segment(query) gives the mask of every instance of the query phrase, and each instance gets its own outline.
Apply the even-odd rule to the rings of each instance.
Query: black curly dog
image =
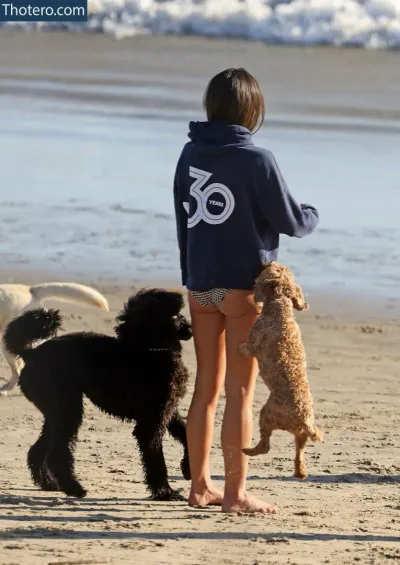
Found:
[[[136,422],[133,434],[139,446],[147,486],[154,500],[181,500],[182,496],[170,487],[161,443],[166,430],[184,446],[184,456],[181,462],[181,469],[185,479],[190,479],[185,424],[177,410],[178,402],[185,395],[188,374],[181,358],[181,340],[189,340],[192,335],[190,323],[180,314],[184,304],[181,294],[158,289],[140,291],[130,298],[123,311],[117,318],[116,337],[93,333],[83,332],[54,337],[61,326],[61,318],[58,311],[41,309],[29,311],[11,322],[6,328],[4,339],[7,348],[13,355],[21,357],[25,363],[19,381],[22,392],[43,414],[44,422],[40,437],[28,452],[28,463],[34,483],[44,490],[61,491],[70,496],[85,497],[86,491],[75,477],[73,451],[83,416],[83,395],[87,396],[101,410],[121,420]],[[32,349],[34,341],[52,338]]]

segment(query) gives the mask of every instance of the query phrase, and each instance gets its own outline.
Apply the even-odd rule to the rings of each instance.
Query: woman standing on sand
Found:
[[[224,511],[276,513],[278,508],[259,500],[247,493],[245,488],[248,458],[241,450],[252,441],[252,406],[257,370],[257,360],[241,356],[237,347],[244,342],[259,313],[259,308],[253,298],[252,289],[263,263],[277,259],[280,233],[299,238],[310,234],[318,224],[318,211],[310,205],[299,205],[290,194],[271,152],[253,145],[252,133],[261,127],[265,116],[265,104],[259,83],[250,73],[240,68],[225,70],[211,79],[204,96],[204,105],[208,121],[190,123],[189,141],[185,146],[178,161],[174,184],[174,198],[183,285],[188,288],[197,363],[197,371],[195,389],[187,420],[187,432],[192,482],[189,505],[221,504]],[[226,404],[222,427],[222,446],[225,469],[225,487],[223,495],[211,483],[209,460],[217,401],[225,384]]]

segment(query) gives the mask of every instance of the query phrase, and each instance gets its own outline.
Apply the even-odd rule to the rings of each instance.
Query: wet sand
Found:
[[[400,370],[400,320],[378,320],[365,310],[356,317],[327,314],[315,309],[311,295],[311,311],[298,314],[308,357],[310,381],[316,407],[316,418],[325,430],[325,443],[306,446],[309,479],[301,483],[291,478],[294,452],[292,437],[282,432],[274,434],[270,455],[251,459],[248,485],[251,492],[280,506],[281,512],[276,516],[225,516],[216,508],[190,508],[184,503],[153,503],[147,499],[136,447],[131,436],[131,426],[105,416],[88,404],[85,421],[77,447],[77,474],[89,491],[86,499],[76,500],[38,491],[32,484],[25,463],[27,450],[37,437],[41,422],[40,414],[17,392],[0,400],[1,437],[0,442],[0,564],[29,565],[57,563],[72,564],[130,563],[151,564],[292,564],[303,565],[370,563],[391,563],[400,557],[400,512],[399,502],[400,466],[400,424],[398,393]],[[67,331],[88,329],[111,333],[114,316],[131,290],[118,283],[111,286],[100,287],[109,299],[112,312],[104,314],[94,310],[61,305]],[[172,485],[188,493],[188,487],[179,470],[180,448],[168,437],[165,450]],[[218,409],[216,436],[212,453],[212,471],[218,486],[223,485],[223,463],[219,440],[223,398]],[[195,366],[193,347],[191,342],[185,349],[184,359],[191,371],[190,389],[181,410],[186,415],[192,389]],[[268,396],[265,386],[259,380],[254,405],[255,437],[258,412]],[[8,378],[8,369],[1,358],[0,378]]]
[[[117,41],[105,35],[55,32],[21,32],[17,30],[0,29],[0,79],[49,78],[55,86],[58,80],[72,84],[127,86],[132,85],[173,85],[177,96],[171,100],[157,99],[157,106],[178,108],[191,111],[201,110],[200,95],[211,75],[225,67],[244,65],[260,79],[267,95],[268,111],[272,115],[279,112],[329,114],[333,116],[360,117],[393,120],[400,120],[399,91],[400,69],[397,52],[325,48],[303,48],[268,46],[260,42],[217,40],[192,37],[138,37]],[[154,106],[153,98],[131,94],[126,98],[120,97],[120,103]],[[2,85],[2,93],[21,94],[16,85]],[[96,103],[96,96],[89,92],[85,99]],[[58,95],[65,97],[73,96],[67,91]],[[107,102],[107,94],[97,100]],[[182,89],[186,97],[178,95]],[[29,96],[36,89],[32,87]],[[79,99],[86,97],[81,93]]]

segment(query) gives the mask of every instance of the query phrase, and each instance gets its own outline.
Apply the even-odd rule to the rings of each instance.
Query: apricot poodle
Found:
[[[258,359],[260,374],[271,393],[260,413],[260,441],[255,447],[243,449],[244,453],[250,456],[269,453],[270,447],[270,436],[274,430],[283,430],[295,435],[296,452],[294,476],[303,479],[307,476],[304,458],[304,450],[307,440],[322,441],[323,433],[314,423],[313,401],[309,387],[306,369],[306,358],[299,327],[294,317],[293,308],[300,311],[308,308],[301,288],[295,282],[291,271],[274,261],[266,265],[256,281],[254,292],[255,301],[263,303],[262,312],[250,331],[247,343],[240,345],[242,354],[254,356]]]

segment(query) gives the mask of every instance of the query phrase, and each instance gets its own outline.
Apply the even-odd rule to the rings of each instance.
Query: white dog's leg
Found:
[[[6,396],[9,390],[10,391],[17,385],[21,368],[23,361],[11,355],[6,349],[2,341],[1,346],[2,352],[8,363],[11,369],[11,373],[12,373],[10,381],[7,384],[0,388],[0,396]]]

